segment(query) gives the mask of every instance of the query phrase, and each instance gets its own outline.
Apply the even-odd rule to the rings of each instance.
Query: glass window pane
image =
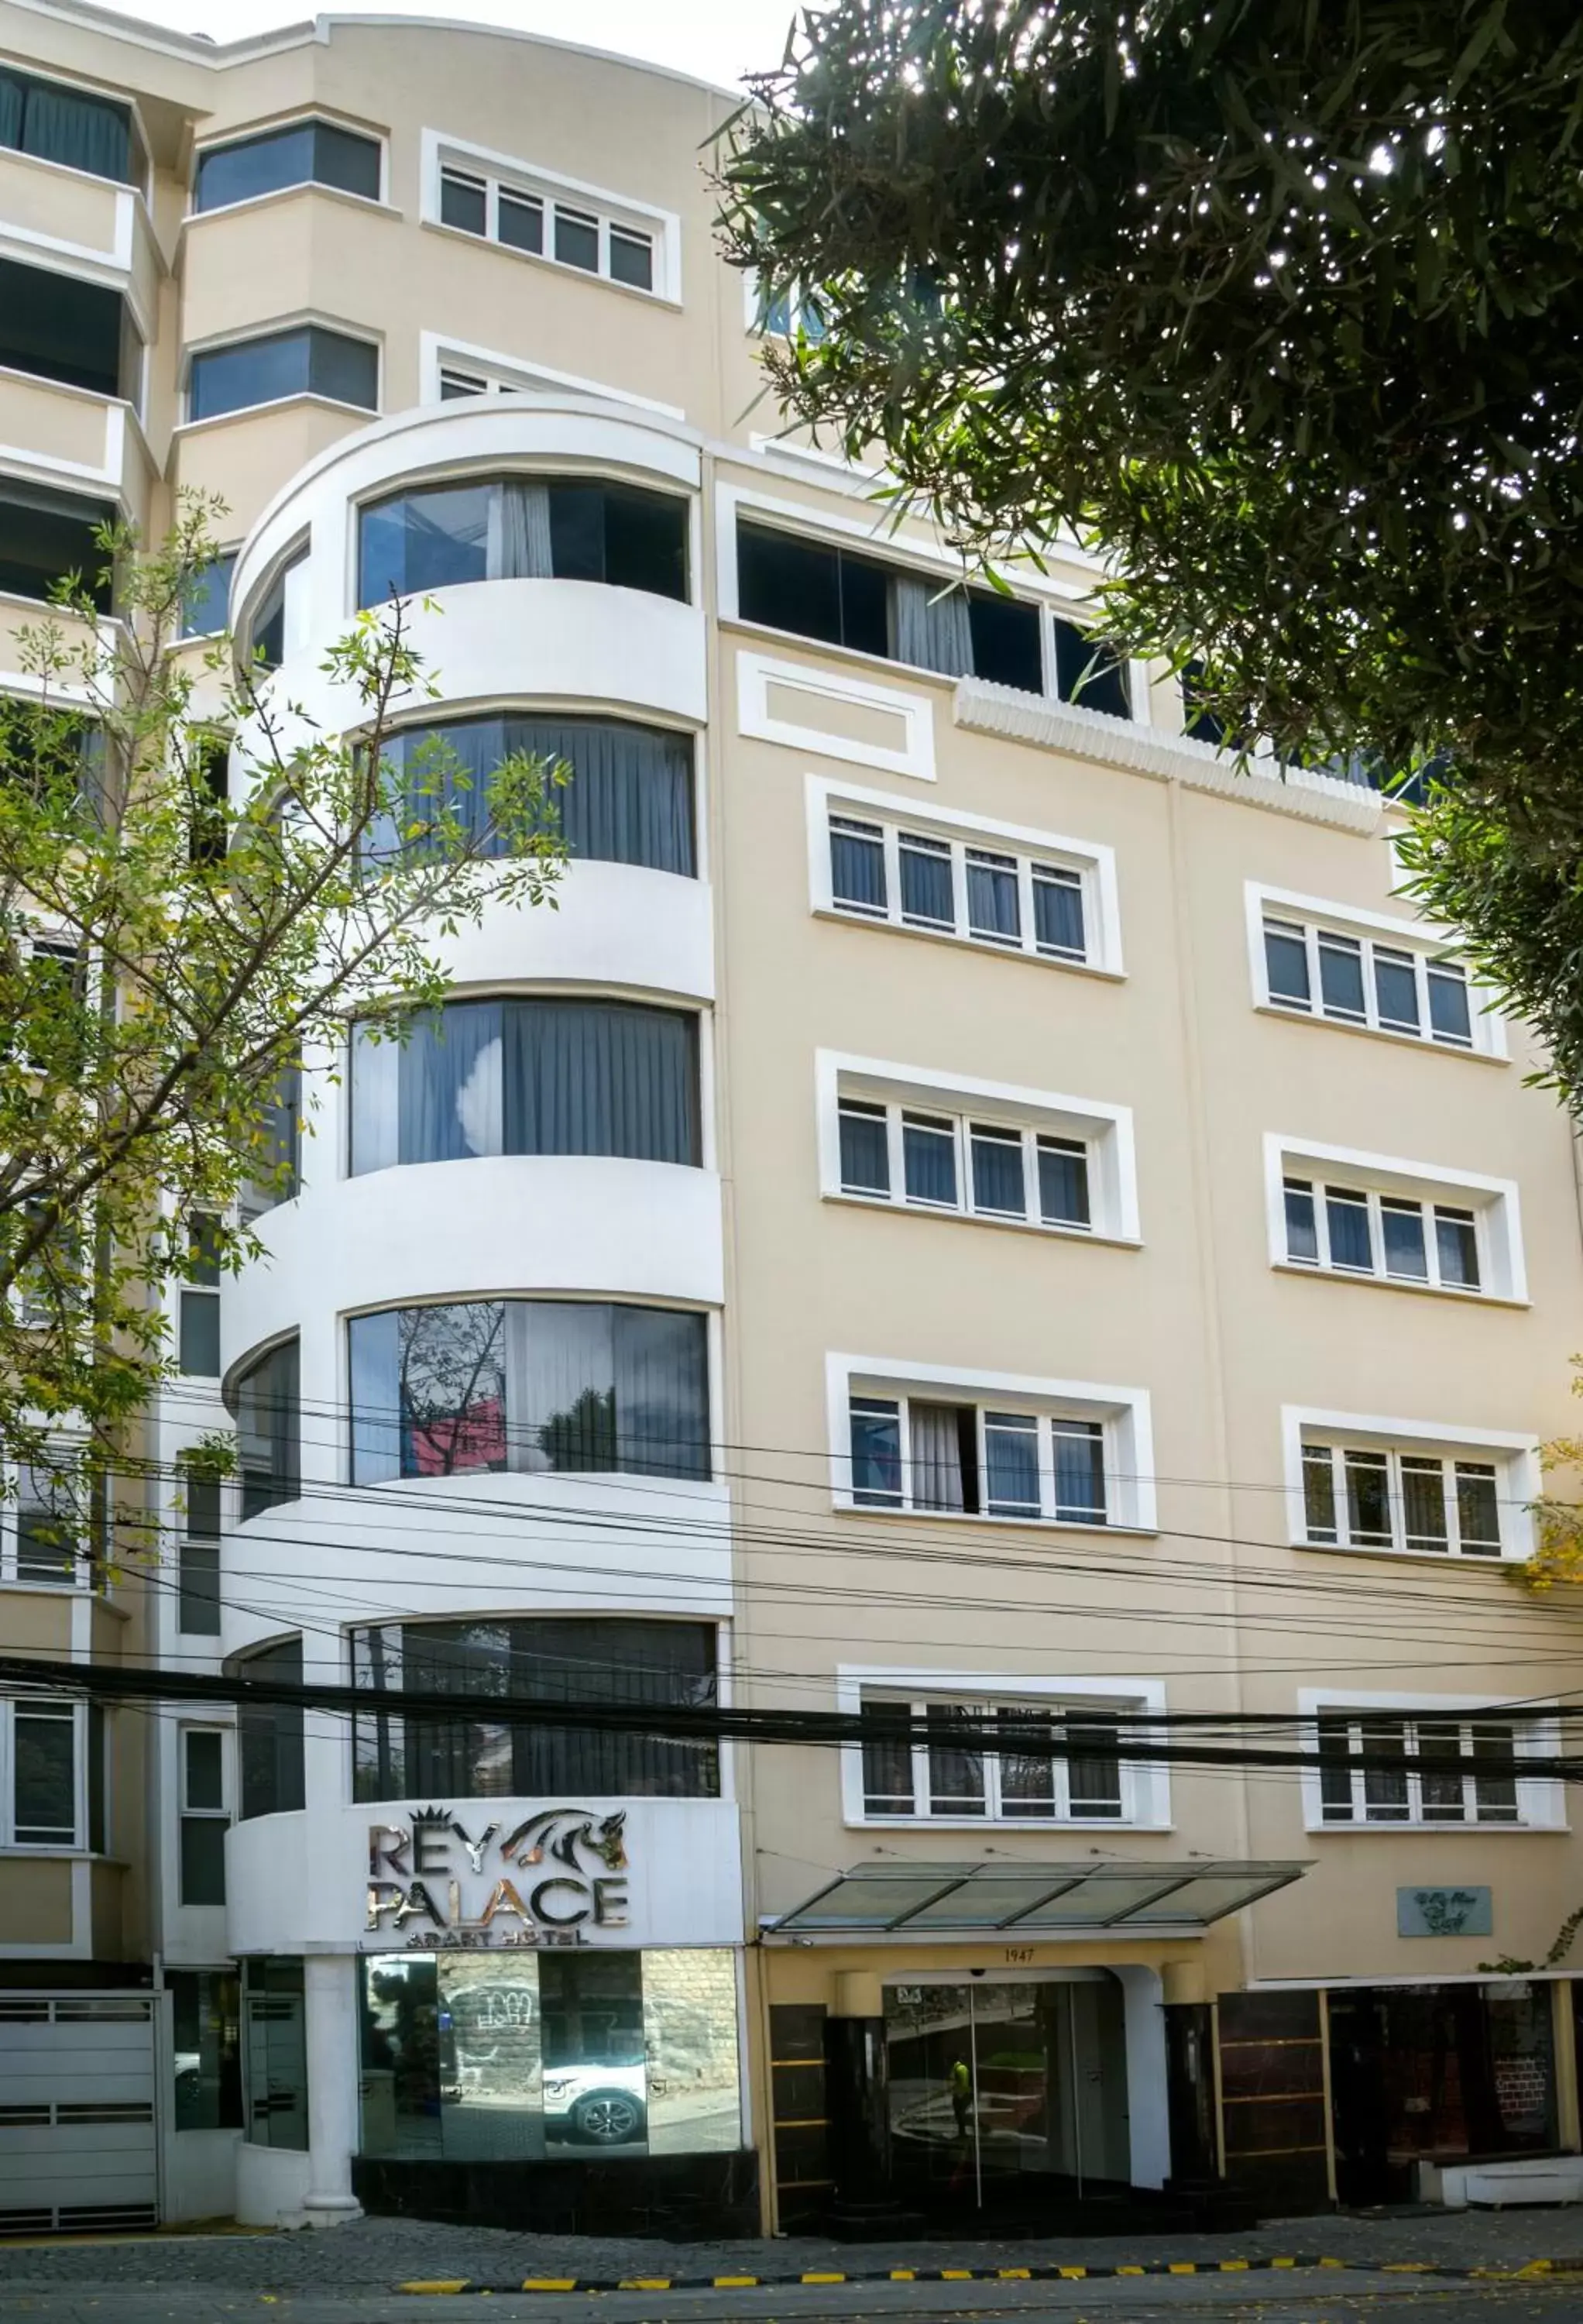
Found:
[[[1349,1729],[1345,1720],[1321,1719],[1318,1722],[1318,1747],[1321,1760],[1320,1781],[1322,1819],[1325,1822],[1353,1821],[1353,1780],[1349,1757]]]
[[[304,1716],[300,1702],[272,1703],[244,1700],[237,1708],[238,1811],[240,1818],[300,1810],[305,1803]],[[237,1658],[240,1676],[267,1680],[282,1686],[300,1687],[304,1680],[301,1640],[299,1635]]]
[[[840,907],[883,916],[888,908],[884,846],[880,827],[856,824],[842,818],[832,818],[830,829],[833,900]]]
[[[218,1378],[220,1371],[220,1303],[216,1293],[183,1288],[179,1296],[179,1367],[182,1373],[192,1377]]]
[[[1459,1462],[1455,1464],[1458,1525],[1460,1551],[1465,1555],[1499,1556],[1502,1551],[1496,1469],[1491,1465]]]
[[[1343,1455],[1347,1490],[1348,1536],[1353,1545],[1390,1546],[1393,1540],[1388,1486],[1388,1463],[1385,1454],[1348,1450]]]
[[[959,1512],[978,1508],[976,1415],[971,1407],[936,1404],[915,1397],[908,1403],[908,1426],[913,1507]]]
[[[985,1502],[989,1514],[1036,1517],[1041,1514],[1037,1424],[1033,1416],[987,1412],[984,1416]]]
[[[562,263],[590,272],[597,272],[599,268],[599,230],[597,219],[590,215],[556,206],[554,256]]]
[[[999,1709],[994,1717],[999,1738],[999,1768],[1000,1813],[1008,1817],[1051,1820],[1055,1814],[1054,1762],[1048,1749],[1054,1738],[1054,1720],[1047,1711],[1013,1707]],[[1042,1744],[1047,1748],[1042,1752],[1033,1748]]]
[[[1477,1290],[1480,1284],[1477,1231],[1473,1213],[1439,1208],[1435,1213],[1436,1245],[1440,1283],[1445,1285]]]
[[[1361,945],[1352,940],[1321,932],[1318,942],[1322,1005],[1327,1014],[1364,1021],[1366,1015]]]
[[[189,1729],[184,1731],[185,1784],[185,1806],[189,1810],[225,1810],[222,1736],[216,1730]]]
[[[1381,1024],[1395,1028],[1418,1032],[1420,1028],[1416,976],[1412,956],[1376,946],[1373,953],[1377,1010]]]
[[[438,1956],[416,1953],[371,1956],[361,1961],[361,2152],[373,2156],[437,2160],[444,2153],[444,2125],[465,2103],[460,2087],[453,2080],[450,2104],[441,2104],[441,2046],[438,2016]],[[520,2039],[521,2012],[506,2002],[497,2008],[502,2047]],[[500,1963],[502,1986],[524,1967],[537,1970],[533,1960],[521,1964],[509,1956]],[[456,2044],[454,2034],[446,2061],[454,2070]],[[460,2038],[465,2055],[470,2026],[465,2024]],[[536,2026],[537,2007],[529,2008],[528,2021]]]
[[[191,358],[189,375],[189,414],[194,420],[207,419],[309,392],[312,334],[307,327],[296,330],[261,336],[236,345],[199,352]]]
[[[615,1464],[623,1473],[706,1480],[712,1472],[706,1318],[701,1313],[618,1305],[610,1310],[613,1352],[616,1435]],[[538,1304],[527,1302],[530,1315]]]
[[[837,552],[819,543],[796,539],[791,533],[738,521],[738,573],[739,609],[742,619],[831,643],[842,643],[840,562]]]
[[[370,410],[378,409],[379,354],[373,344],[314,326],[310,332],[308,389],[314,394]]]
[[[1458,1723],[1420,1721],[1416,1729],[1422,1821],[1429,1822],[1463,1821],[1466,1814],[1463,1775],[1457,1765],[1461,1750],[1461,1733]]]
[[[1061,700],[1076,703],[1081,707],[1124,718],[1130,715],[1127,669],[1107,648],[1102,641],[1076,624],[1058,618],[1054,621],[1057,670],[1057,688]]]
[[[1063,1420],[1053,1423],[1055,1472],[1056,1516],[1065,1522],[1102,1523],[1106,1521],[1103,1430],[1100,1424]]]
[[[972,1125],[970,1130],[973,1203],[976,1210],[1026,1218],[1026,1208],[1023,1147],[1020,1136]]]
[[[1042,952],[1081,960],[1087,955],[1082,884],[1078,875],[1060,872],[1035,864],[1032,874],[1035,945]]]
[[[464,173],[445,171],[441,179],[441,221],[446,226],[477,235],[483,235],[486,230],[487,193],[484,182]]]
[[[246,2115],[245,2137],[251,2143],[302,2152],[308,2151],[308,2070],[306,2034],[303,1964],[300,1960],[249,1958],[244,1964],[244,2003]]]
[[[1333,1452],[1330,1447],[1306,1446],[1302,1453],[1302,1475],[1306,1536],[1311,1542],[1336,1542],[1338,1534]]]
[[[1324,1198],[1331,1268],[1373,1272],[1374,1256],[1367,1196],[1350,1190],[1328,1188]]]
[[[179,1895],[182,1905],[223,1906],[226,1901],[225,1877],[225,1847],[226,1820],[220,1816],[183,1815],[179,1826]]]
[[[1444,1472],[1440,1460],[1404,1456],[1402,1461],[1404,1537],[1407,1548],[1444,1553],[1449,1547]]]
[[[850,1103],[842,1106],[839,1116],[842,1185],[844,1191],[889,1194],[888,1135],[885,1108]]]
[[[438,2126],[446,2161],[505,2163],[541,2159],[545,2153],[538,1964],[530,1957],[440,1958],[437,1969],[437,2024],[440,2077]]]
[[[1087,1149],[1075,1142],[1041,1138],[1036,1145],[1041,1218],[1047,1223],[1086,1227],[1091,1224]]]
[[[1410,1820],[1410,1795],[1404,1729],[1401,1721],[1378,1721],[1363,1725],[1360,1733],[1361,1754],[1382,1764],[1364,1766],[1363,1776],[1365,1812],[1367,1821],[1398,1822]]]
[[[498,194],[498,226],[500,242],[506,246],[542,255],[544,237],[544,211],[542,202],[536,198],[516,194],[502,188]]]
[[[1434,1038],[1462,1046],[1471,1046],[1470,1004],[1467,976],[1462,970],[1445,964],[1430,964],[1427,972],[1428,1000],[1431,1028]]]
[[[982,1816],[986,1812],[983,1752],[980,1745],[961,1740],[960,1730],[970,1722],[970,1714],[960,1706],[933,1703],[926,1706],[931,1812],[935,1815]]]
[[[1514,1822],[1520,1820],[1516,1774],[1508,1766],[1507,1772],[1494,1772],[1486,1765],[1477,1765],[1471,1780],[1477,1821]],[[1509,1727],[1477,1722],[1470,1730],[1471,1755],[1476,1763],[1511,1762],[1514,1755],[1514,1731]]]
[[[13,1794],[14,1840],[18,1845],[73,1845],[77,1839],[75,1777],[75,1715],[69,1708],[62,1712],[50,1706],[18,1702],[14,1710]]]
[[[1038,608],[996,593],[971,589],[967,594],[973,674],[982,679],[1036,694],[1042,692],[1044,683]]]
[[[48,1466],[41,1462],[23,1463],[19,1469],[16,1491],[16,1579],[69,1587],[78,1580],[79,1555],[84,1543],[84,1512],[79,1507],[79,1482],[64,1454],[61,1466]]]
[[[904,832],[899,835],[898,851],[902,918],[908,923],[953,929],[955,924],[952,862],[948,844]]]
[[[216,1541],[187,1539],[180,1544],[179,1556],[179,1630],[184,1634],[219,1637],[221,1630],[219,1548]]]
[[[194,575],[183,596],[180,630],[183,637],[210,634],[225,630],[228,621],[230,584],[236,561],[236,551],[228,551],[216,558]]]
[[[895,1401],[852,1397],[850,1405],[853,1499],[866,1505],[901,1506],[902,1492],[899,1407]]]
[[[1302,929],[1280,923],[1265,922],[1264,930],[1267,979],[1271,1000],[1276,1002],[1307,1009],[1311,1004],[1307,946]]]
[[[199,154],[197,167],[195,208],[200,213],[308,182],[313,175],[314,124],[298,123],[257,137],[244,139]]]
[[[688,1013],[625,1002],[572,999],[509,1000],[497,1011],[505,1031],[502,1150],[512,1154],[599,1155],[697,1167],[700,1157],[695,1018]],[[475,1038],[498,1020],[489,1004],[461,1004],[478,1012]],[[496,1135],[493,1122],[481,1118],[475,1125],[463,1120],[470,1140]],[[465,1118],[469,1090],[463,1089],[456,1108]],[[473,1150],[500,1150],[480,1143]]]
[[[954,1125],[926,1116],[903,1115],[903,1151],[907,1201],[956,1207],[958,1200]]]
[[[1122,1812],[1121,1768],[1118,1754],[1118,1729],[1116,1720],[1106,1719],[1079,1719],[1068,1714],[1065,1735],[1072,1752],[1066,1765],[1071,1813],[1074,1817],[1118,1818]]]
[[[610,273],[614,281],[647,290],[653,288],[653,244],[649,236],[612,226],[609,232]]]
[[[980,939],[1015,945],[1022,940],[1016,860],[972,849],[965,851],[969,933]]]
[[[474,1301],[398,1311],[393,1345],[381,1333],[381,1342],[396,1359],[396,1377],[380,1387],[373,1416],[376,1425],[394,1410],[400,1430],[400,1474],[404,1477],[443,1477],[479,1471],[502,1471],[508,1464],[503,1305],[500,1302]],[[356,1317],[352,1323],[354,1342],[360,1330],[378,1319]]]
[[[633,1952],[548,1950],[538,1960],[542,2037],[542,2089],[547,2150],[568,2150],[584,2159],[592,2152],[638,2154],[647,2152],[649,2088],[640,1954]]]
[[[377,142],[322,120],[314,124],[314,180],[376,201],[381,194],[381,150]]]
[[[241,1488],[241,1516],[244,1521],[296,1497],[300,1493],[299,1347],[294,1339],[272,1349],[237,1377],[234,1392]]]
[[[1428,1280],[1428,1263],[1422,1204],[1388,1198],[1382,1200],[1381,1217],[1385,1271],[1390,1276],[1422,1281]]]
[[[861,1745],[865,1813],[876,1815],[913,1815],[915,1807],[909,1705],[864,1699],[861,1708],[868,1731]]]
[[[177,2130],[238,2129],[243,2126],[241,2073],[241,1986],[235,1971],[166,1969],[165,1981],[171,1997],[174,2066],[175,2126]]]
[[[1313,1189],[1309,1182],[1288,1179],[1284,1184],[1284,1196],[1287,1259],[1294,1262],[1317,1264],[1320,1253]]]
[[[360,512],[360,604],[366,606],[397,596],[480,581],[488,577],[491,514],[499,499],[499,484],[485,483],[419,488],[364,506]]]

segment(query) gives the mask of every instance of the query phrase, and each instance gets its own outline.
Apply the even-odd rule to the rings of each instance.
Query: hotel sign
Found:
[[[400,1935],[411,1950],[465,1950],[581,1945],[591,1930],[624,1928],[629,1919],[624,1811],[603,1815],[571,1806],[544,1809],[517,1822],[504,1837],[499,1821],[470,1828],[446,1807],[410,1809],[408,1822],[369,1827],[366,1931],[385,1936]]]

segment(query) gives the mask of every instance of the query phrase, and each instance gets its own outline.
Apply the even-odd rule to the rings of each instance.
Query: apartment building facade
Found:
[[[338,20],[222,48],[48,0],[0,0],[0,691],[23,691],[14,639],[106,509],[159,531],[184,488],[218,495],[225,556],[191,621],[194,655],[223,627],[327,731],[355,724],[323,660],[360,610],[404,597],[438,693],[403,714],[399,755],[437,731],[479,780],[512,748],[566,760],[569,863],[554,911],[491,905],[446,947],[452,999],[410,1038],[304,1060],[292,1192],[259,1213],[260,1261],[175,1294],[182,1374],[150,1420],[161,1558],[108,1591],[32,1567],[16,1501],[0,1582],[8,1643],[365,1691],[367,1712],[72,1711],[71,1770],[30,1730],[60,1704],[0,1706],[0,2073],[31,2076],[1,2227],[154,2217],[333,2221],[363,2207],[582,2227],[796,2227],[851,2211],[981,2222],[1161,2216],[1221,2186],[1272,2209],[1463,2190],[1468,2170],[1582,2170],[1569,1967],[1534,1970],[1576,1899],[1581,1864],[1555,1759],[1578,1668],[1574,1617],[1518,1593],[1541,1443],[1563,1426],[1583,1268],[1572,1140],[1523,1043],[1399,894],[1391,811],[1364,787],[1233,765],[1160,670],[1091,669],[1081,559],[971,587],[925,525],[877,517],[864,477],[774,429],[755,360],[768,315],[714,252],[702,156],[734,100],[678,77],[553,42],[426,23]],[[863,1742],[749,1747],[672,1739],[663,1713],[719,1704],[869,1714]],[[654,1733],[502,1727],[489,1697],[651,1706]],[[107,2043],[123,2052],[112,2123],[58,2089]],[[179,1489],[182,1452],[229,1417],[236,1480]],[[1302,1767],[1243,1765],[1253,1720]],[[403,1717],[404,1691],[456,1695],[456,1719]],[[1227,1758],[1172,1759],[1191,1719]]]

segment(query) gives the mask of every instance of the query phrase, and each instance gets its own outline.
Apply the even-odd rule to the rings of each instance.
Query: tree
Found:
[[[281,1194],[299,1099],[293,1085],[303,1055],[334,1058],[354,1018],[399,1039],[412,1010],[438,1002],[446,985],[437,945],[493,902],[551,904],[565,857],[553,798],[567,770],[510,758],[478,798],[441,740],[398,746],[394,730],[437,691],[411,642],[408,604],[365,612],[320,666],[347,706],[348,739],[320,733],[260,667],[237,667],[229,638],[177,654],[184,604],[209,562],[214,503],[187,501],[169,538],[146,549],[125,529],[102,534],[106,574],[66,583],[53,612],[23,633],[21,660],[27,687],[0,705],[0,1435],[8,1460],[33,1464],[41,1524],[68,1543],[128,1450],[128,1426],[172,1364],[161,1293],[170,1280],[239,1266],[260,1247],[239,1206],[249,1183]],[[95,588],[114,569],[118,622],[95,618]]]
[[[1577,285],[1583,239],[1583,16],[1559,0],[840,0],[805,19],[781,68],[760,76],[720,161],[727,254],[759,273],[767,297],[812,295],[824,327],[768,349],[769,378],[796,420],[833,428],[851,455],[885,460],[899,503],[925,510],[976,559],[1076,540],[1104,560],[1096,613],[1102,635],[1177,667],[1207,657],[1197,694],[1232,733],[1264,735],[1284,758],[1312,763],[1359,752],[1378,768],[1438,776],[1407,851],[1422,908],[1466,932],[1474,958],[1546,1042],[1568,1102],[1583,1108],[1583,470],[1576,442],[1583,381]]]

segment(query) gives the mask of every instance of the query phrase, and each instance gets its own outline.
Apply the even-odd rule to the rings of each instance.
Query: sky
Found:
[[[206,32],[221,43],[307,19],[318,13],[338,14],[419,14],[508,27],[573,40],[581,44],[659,63],[709,81],[732,87],[744,72],[778,63],[798,0],[584,0],[569,10],[563,0],[97,0],[97,4],[118,13],[187,32]]]

